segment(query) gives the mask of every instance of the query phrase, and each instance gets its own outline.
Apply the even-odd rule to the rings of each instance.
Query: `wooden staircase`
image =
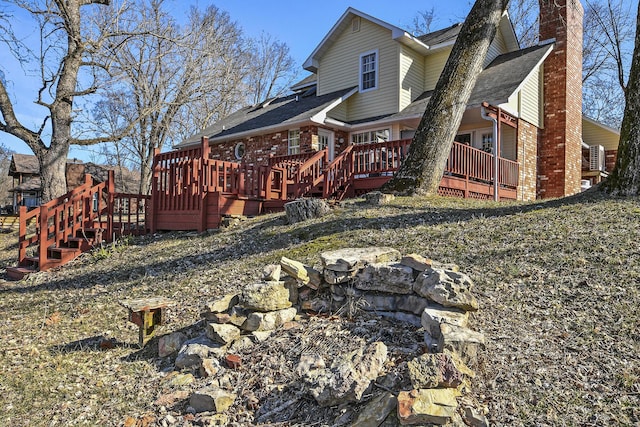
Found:
[[[64,195],[30,211],[25,207],[21,207],[19,217],[18,266],[6,268],[6,276],[12,280],[19,280],[36,271],[45,271],[65,264],[102,243],[111,241],[116,235],[145,233],[149,230],[144,224],[145,212],[140,208],[147,206],[141,201],[149,198],[145,196],[114,193],[113,175],[111,171],[108,180],[93,186],[91,175],[86,175],[84,184]]]

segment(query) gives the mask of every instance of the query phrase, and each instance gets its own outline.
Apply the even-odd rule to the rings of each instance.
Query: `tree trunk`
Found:
[[[640,195],[640,4],[639,2],[636,28],[635,45],[625,98],[626,104],[621,130],[616,163],[613,171],[603,185],[604,190],[616,195],[631,196]]]
[[[55,144],[53,142],[49,148],[35,150],[40,166],[40,173],[42,185],[42,202],[45,203],[67,193],[66,172],[66,168],[67,156],[69,148],[68,144]]]
[[[496,33],[502,15],[508,4],[508,0],[477,0],[464,23],[454,46],[427,106],[409,149],[408,156],[392,179],[383,187],[383,191],[405,194],[436,194],[440,183],[453,142],[478,76],[482,70],[483,63],[490,45]]]

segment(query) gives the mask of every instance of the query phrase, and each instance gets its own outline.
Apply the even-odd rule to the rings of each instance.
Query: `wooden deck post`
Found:
[[[109,170],[108,175],[108,180],[106,188],[107,194],[107,223],[106,225],[107,241],[114,241],[113,230],[114,232],[113,225],[114,208],[115,196],[115,175],[113,170]]]
[[[198,232],[204,232],[207,228],[208,193],[209,194],[207,186],[203,184],[202,180],[206,173],[206,170],[209,165],[210,146],[209,144],[208,137],[204,136],[201,139],[201,157],[199,167],[199,173],[197,191],[195,197],[198,199],[200,215]]]
[[[159,173],[159,167],[158,160],[160,152],[160,148],[155,148],[152,166],[151,196],[151,200],[146,210],[146,216],[145,220],[147,228],[154,234],[157,230],[157,216],[159,200],[159,191],[158,187]]]
[[[26,240],[27,232],[27,224],[26,220],[27,208],[26,206],[19,206],[19,242]],[[26,247],[19,243],[19,252],[18,256],[19,266],[23,265],[26,257]]]

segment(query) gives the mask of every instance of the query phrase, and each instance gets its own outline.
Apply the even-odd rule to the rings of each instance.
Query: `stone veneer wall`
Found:
[[[517,157],[519,164],[519,176],[517,200],[535,200],[537,193],[537,176],[536,169],[538,157],[537,154],[538,128],[535,126],[519,118],[518,123],[518,134]]]
[[[540,8],[540,40],[555,39],[555,48],[544,62],[544,129],[541,133],[538,150],[539,158],[538,167],[539,179],[538,196],[542,198],[560,197],[580,192],[581,166],[582,107],[582,27],[583,9],[578,0],[539,0]]]
[[[211,158],[228,161],[239,161],[235,156],[235,147],[240,143],[245,143],[245,155],[242,161],[252,164],[266,164],[270,156],[283,156],[288,154],[288,130],[276,132],[224,142],[211,144]],[[318,151],[318,125],[300,126],[300,152],[303,153]],[[345,149],[348,144],[348,133],[343,131],[334,131],[335,135],[335,151],[336,155]]]

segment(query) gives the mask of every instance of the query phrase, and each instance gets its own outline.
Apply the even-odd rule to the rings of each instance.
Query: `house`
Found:
[[[19,206],[35,207],[41,204],[42,185],[40,177],[40,168],[36,156],[24,154],[12,154],[8,175],[13,178],[13,184],[9,192],[13,194],[13,211],[17,213]],[[84,183],[85,174],[91,175],[95,183],[107,181],[109,170],[116,170],[116,190],[120,193],[130,193],[137,192],[138,188],[139,177],[124,168],[107,167],[89,162],[85,163],[77,159],[69,159],[66,165],[67,190],[70,191]]]
[[[208,139],[211,158],[253,164],[274,164],[273,157],[294,156],[326,149],[329,162],[351,146],[411,139],[460,30],[460,23],[416,38],[403,29],[349,7],[302,65],[311,75],[292,87],[293,94],[241,109],[176,146],[177,150],[200,146],[202,136]],[[460,126],[454,147],[489,169],[482,153],[493,153],[496,146],[500,160],[500,176],[513,175],[510,182],[500,181],[500,188],[511,187],[513,192],[502,197],[523,200],[570,195],[579,192],[584,179],[597,183],[612,169],[617,151],[617,131],[582,116],[582,8],[579,2],[561,0],[554,2],[541,2],[540,45],[521,49],[507,13],[503,15]],[[460,179],[443,177],[440,194],[467,195],[459,186],[461,181],[482,181],[482,178],[457,175],[454,170],[450,175]],[[360,158],[367,162],[379,157],[361,153]]]

